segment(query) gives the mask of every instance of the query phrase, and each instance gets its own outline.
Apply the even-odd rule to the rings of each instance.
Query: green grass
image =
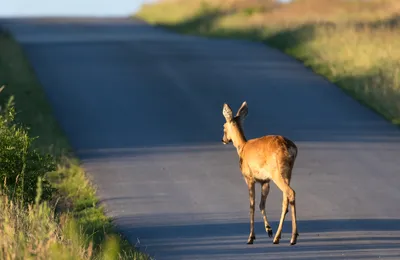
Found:
[[[0,153],[0,163],[6,166],[6,174],[17,174],[17,179],[26,176],[34,178],[33,172],[40,172],[42,169],[34,169],[35,165],[47,165],[51,170],[38,185],[42,195],[34,190],[37,197],[34,201],[27,204],[23,203],[26,198],[16,196],[14,190],[18,190],[20,183],[9,184],[10,180],[5,179],[0,192],[0,259],[149,259],[146,255],[138,252],[124,239],[117,233],[110,219],[104,215],[103,208],[99,206],[94,186],[90,182],[74,156],[66,138],[54,117],[45,95],[34,73],[21,48],[8,33],[0,30],[0,86],[6,85],[0,94],[0,103],[2,108],[1,127],[2,140],[8,141],[11,145],[0,143],[0,149],[7,152]],[[10,98],[13,98],[16,112],[15,122],[11,122],[8,110],[5,105]],[[43,195],[47,193],[45,182],[49,183],[53,191],[50,198],[44,199]],[[44,155],[49,153],[48,161],[41,160],[39,155],[33,158],[31,154],[39,154]],[[25,153],[16,148],[14,152],[12,147],[25,147],[30,152]],[[36,188],[36,183],[29,183],[31,189]],[[39,137],[33,140],[28,137]]]
[[[393,123],[400,125],[400,56],[400,14],[400,2],[392,0],[351,1],[339,0],[298,0],[288,4],[280,4],[273,1],[242,1],[177,0],[173,1],[162,1],[145,5],[135,16],[155,25],[164,27],[180,33],[222,38],[244,39],[263,42],[294,57],[316,72],[334,83],[354,98],[377,112]]]

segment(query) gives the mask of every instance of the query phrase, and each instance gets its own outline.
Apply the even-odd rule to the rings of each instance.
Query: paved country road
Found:
[[[178,35],[148,26],[141,22],[124,19],[100,19],[60,19],[36,19],[9,20],[4,23],[22,44],[46,92],[58,119],[87,170],[99,188],[99,196],[120,229],[132,242],[157,259],[400,259],[400,131],[372,112],[351,99],[340,90],[290,58],[261,44],[242,41],[220,40]],[[294,140],[300,149],[291,184],[296,191],[299,237],[297,246],[289,246],[291,227],[290,214],[286,217],[281,243],[275,246],[264,230],[258,206],[261,187],[256,188],[256,240],[254,245],[246,245],[249,229],[249,203],[247,187],[239,172],[237,155],[232,145],[222,145],[223,125],[222,106],[225,101],[236,111],[244,100],[248,102],[249,114],[245,122],[245,133],[248,139],[266,134],[282,134]],[[281,193],[273,183],[267,202],[267,214],[275,233],[281,211]]]

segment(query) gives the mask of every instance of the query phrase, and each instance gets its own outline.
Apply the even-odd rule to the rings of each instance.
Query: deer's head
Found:
[[[229,105],[225,103],[223,107],[222,113],[226,120],[224,124],[224,134],[222,140],[222,144],[227,144],[231,142],[235,137],[235,135],[239,134],[241,131],[241,127],[244,120],[248,113],[248,107],[246,101],[244,101],[238,111],[235,117],[233,114],[232,110]]]

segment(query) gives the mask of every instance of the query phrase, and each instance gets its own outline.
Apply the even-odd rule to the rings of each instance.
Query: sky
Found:
[[[0,0],[0,17],[32,16],[68,16],[72,15],[81,16],[125,16],[136,12],[143,3],[155,1],[153,0]]]
[[[130,15],[139,10],[140,6],[144,3],[157,1],[155,0],[0,0],[0,17],[36,16],[123,16]],[[287,2],[291,0],[279,0],[282,2]]]

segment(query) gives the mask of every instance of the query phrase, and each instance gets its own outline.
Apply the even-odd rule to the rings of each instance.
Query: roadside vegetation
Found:
[[[244,39],[263,42],[284,52],[298,59],[317,73],[324,76],[360,102],[376,111],[394,124],[400,125],[400,0],[294,0],[289,3],[282,3],[272,0],[233,0],[229,1],[215,0],[165,0],[145,5],[135,16],[152,24],[168,28],[181,33],[217,37]]]
[[[9,260],[18,259],[69,259],[74,260],[83,259],[149,259],[146,255],[139,253],[117,233],[110,219],[106,217],[95,196],[95,190],[71,152],[68,142],[54,118],[50,107],[32,69],[26,59],[22,50],[9,34],[0,30],[0,178],[0,258]]]

